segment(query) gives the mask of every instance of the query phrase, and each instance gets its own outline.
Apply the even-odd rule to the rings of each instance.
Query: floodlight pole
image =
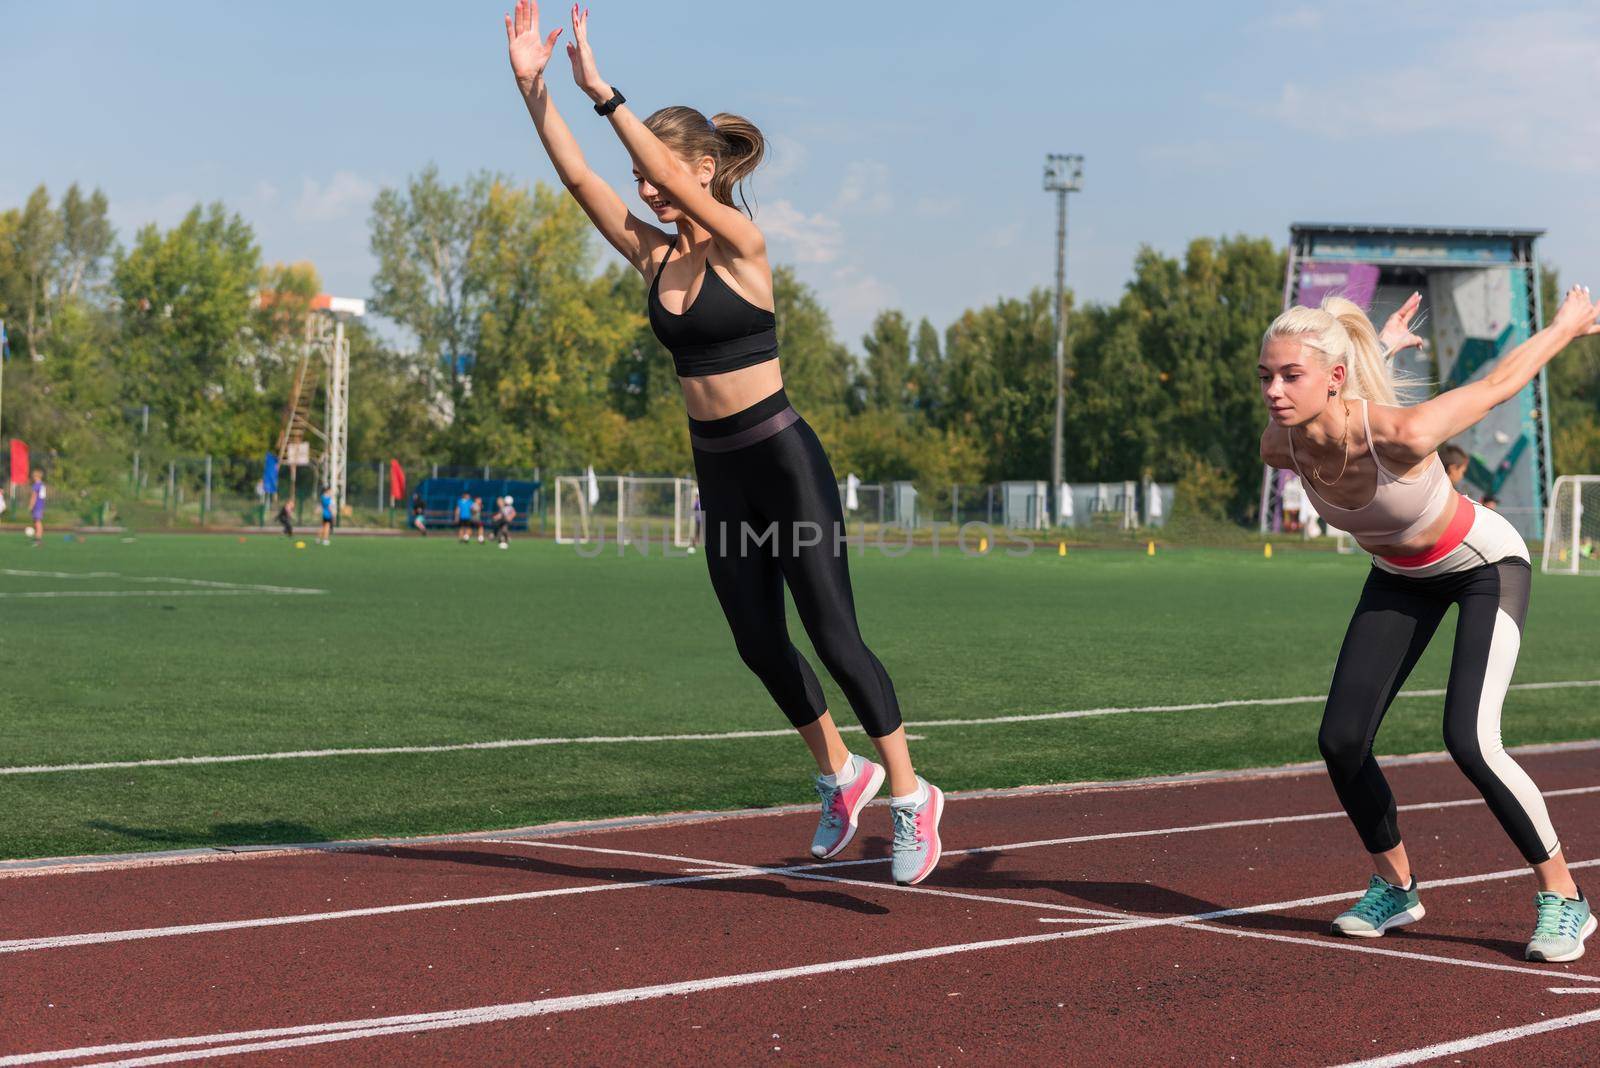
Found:
[[[1058,525],[1064,512],[1060,498],[1063,475],[1063,452],[1066,324],[1065,319],[1065,289],[1068,194],[1082,188],[1083,156],[1051,154],[1046,156],[1043,185],[1044,191],[1055,193],[1057,203],[1055,322],[1055,359],[1056,377],[1053,436],[1052,441],[1052,480],[1049,496],[1055,503],[1055,520]]]

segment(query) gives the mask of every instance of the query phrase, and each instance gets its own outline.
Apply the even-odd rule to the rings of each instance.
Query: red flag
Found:
[[[12,438],[10,452],[10,479],[12,483],[26,484],[29,480],[29,455],[28,448],[24,442]]]
[[[404,470],[397,459],[391,459],[390,472],[390,498],[391,502],[403,500],[405,494],[406,482]]]

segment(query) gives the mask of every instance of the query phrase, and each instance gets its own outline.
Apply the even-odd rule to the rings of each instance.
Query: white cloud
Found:
[[[913,207],[914,212],[920,216],[932,218],[941,218],[951,216],[957,212],[961,203],[960,198],[953,196],[942,197],[928,196],[923,196],[918,198]]]
[[[853,347],[857,344],[878,312],[898,305],[898,293],[891,285],[853,265],[843,265],[831,271],[827,280],[819,289],[836,327],[840,340]]]
[[[763,204],[756,219],[767,238],[778,246],[776,260],[791,260],[798,263],[828,264],[838,258],[842,241],[841,228],[836,221],[820,213],[805,214],[786,198]]]
[[[1270,28],[1278,30],[1301,31],[1321,29],[1324,23],[1324,14],[1322,10],[1310,6],[1302,5],[1275,12],[1267,18],[1267,24]]]
[[[1439,24],[1454,27],[1416,45],[1405,43],[1395,49],[1395,62],[1384,69],[1327,82],[1287,82],[1270,113],[1288,124],[1342,141],[1378,136],[1402,138],[1440,132],[1466,133],[1480,137],[1500,155],[1517,155],[1534,168],[1588,173],[1600,171],[1600,111],[1593,100],[1600,78],[1600,10],[1552,9],[1535,13],[1477,16],[1465,15]]]
[[[848,165],[834,204],[835,211],[858,211],[870,214],[882,214],[891,210],[894,202],[889,189],[890,177],[889,168],[879,161],[854,161]]]
[[[768,151],[766,164],[760,173],[760,177],[766,180],[776,182],[790,177],[799,171],[807,159],[806,147],[796,139],[779,133],[768,139]]]
[[[304,180],[301,193],[293,209],[294,218],[300,222],[327,222],[346,217],[354,213],[364,213],[378,192],[376,184],[352,172],[339,170],[325,186],[310,177]]]
[[[1012,247],[1020,236],[1021,224],[1017,222],[1013,222],[1004,226],[988,230],[979,237],[978,242],[986,247],[994,249],[1004,249]]]

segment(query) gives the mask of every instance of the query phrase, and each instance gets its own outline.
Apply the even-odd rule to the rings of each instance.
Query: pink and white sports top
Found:
[[[1328,502],[1315,490],[1312,480],[1301,472],[1294,454],[1293,435],[1288,436],[1291,461],[1306,491],[1324,520],[1359,540],[1394,544],[1404,542],[1424,530],[1444,513],[1455,494],[1438,453],[1434,453],[1423,475],[1404,480],[1386,469],[1373,448],[1366,400],[1362,399],[1364,429],[1369,450],[1377,470],[1376,490],[1368,503],[1358,508],[1343,508]]]

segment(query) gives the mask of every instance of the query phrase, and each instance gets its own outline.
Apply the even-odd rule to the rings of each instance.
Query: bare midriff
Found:
[[[1426,552],[1439,542],[1449,527],[1459,508],[1466,506],[1459,493],[1452,493],[1448,504],[1436,519],[1414,537],[1403,542],[1395,544],[1366,543],[1358,540],[1357,544],[1364,550],[1376,556],[1393,557],[1404,557]]]
[[[714,420],[737,413],[778,391],[784,386],[777,358],[761,363],[720,374],[697,377],[679,377],[688,416],[698,420]]]

